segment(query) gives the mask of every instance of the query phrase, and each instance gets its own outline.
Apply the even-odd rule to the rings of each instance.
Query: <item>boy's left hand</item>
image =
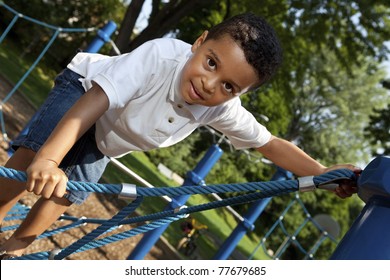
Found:
[[[351,196],[358,191],[356,181],[347,180],[343,180],[339,185],[333,192],[338,196],[343,199]],[[358,177],[362,171],[362,169],[351,164],[339,164],[341,165],[337,165],[327,168],[326,168],[324,173],[334,170],[339,169],[349,169],[353,171]]]

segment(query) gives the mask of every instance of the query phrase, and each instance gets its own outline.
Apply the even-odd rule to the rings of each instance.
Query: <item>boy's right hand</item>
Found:
[[[64,172],[62,171],[54,161],[43,159],[33,161],[27,170],[27,175],[26,190],[35,194],[40,195],[45,198],[48,199],[53,196],[59,198],[63,197],[66,191],[66,186],[68,179]]]

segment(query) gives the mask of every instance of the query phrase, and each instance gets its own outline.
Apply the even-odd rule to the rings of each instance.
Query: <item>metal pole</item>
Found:
[[[238,224],[229,237],[225,241],[220,248],[214,257],[214,259],[219,260],[225,260],[229,257],[236,247],[239,242],[242,238],[250,229],[251,232],[254,228],[254,223],[264,210],[272,198],[266,198],[252,204],[248,211],[246,215],[243,216],[244,220]],[[271,180],[285,180],[291,178],[292,174],[289,172],[277,166],[277,169]]]
[[[87,47],[84,51],[85,52],[92,53],[96,53],[100,50],[103,45],[111,40],[110,38],[111,36],[115,31],[117,27],[117,25],[112,21],[108,21],[107,24],[100,29],[98,30],[97,34],[93,40]]]
[[[201,160],[194,169],[193,171],[189,171],[183,184],[183,186],[198,185],[205,185],[204,179],[209,172],[222,155],[223,153],[222,149],[216,145],[212,145]],[[146,232],[141,240],[133,250],[127,259],[130,260],[142,260],[145,256],[151,249],[169,225],[169,223],[152,231]],[[165,210],[179,209],[188,199],[190,195],[183,195],[172,199],[171,203],[166,206]]]
[[[334,260],[390,260],[390,222],[390,158],[382,156],[375,159],[366,167],[358,180],[358,195],[366,204],[362,211],[338,245],[335,251],[331,257]]]

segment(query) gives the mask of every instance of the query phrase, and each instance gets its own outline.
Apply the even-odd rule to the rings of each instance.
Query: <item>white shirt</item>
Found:
[[[260,147],[269,141],[271,134],[265,127],[258,123],[254,117],[242,106],[239,97],[235,98],[219,106],[209,107],[198,105],[189,105],[183,99],[179,91],[180,73],[191,54],[191,45],[178,40],[164,38],[147,42],[130,53],[112,57],[97,54],[81,53],[77,54],[67,67],[85,78],[81,80],[86,91],[92,86],[92,81],[98,84],[105,92],[109,100],[109,108],[96,123],[96,139],[98,147],[106,156],[119,157],[132,151],[145,151],[160,147],[167,147],[179,142],[188,136],[199,126],[208,125],[225,134],[237,149]]]

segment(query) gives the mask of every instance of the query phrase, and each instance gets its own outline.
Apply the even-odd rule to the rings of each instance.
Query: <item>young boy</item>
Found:
[[[29,244],[49,227],[72,203],[81,204],[89,194],[82,192],[65,193],[67,179],[94,182],[99,180],[110,157],[119,157],[132,151],[143,151],[173,145],[188,136],[199,126],[208,125],[224,133],[237,149],[255,148],[275,164],[300,176],[317,175],[338,168],[357,169],[351,165],[340,165],[326,168],[291,143],[271,135],[265,127],[258,123],[252,115],[241,106],[239,96],[258,87],[269,80],[281,63],[281,49],[275,32],[263,19],[252,14],[244,14],[232,18],[203,33],[192,46],[176,39],[157,39],[144,44],[129,54],[112,57],[96,54],[80,53],[75,56],[66,69],[56,78],[55,85],[47,100],[37,113],[38,117],[30,127],[28,134],[20,137],[14,141],[16,151],[7,163],[7,167],[27,172],[28,180],[25,184],[4,178],[0,179],[1,188],[0,207],[0,221],[4,219],[7,212],[27,191],[41,196],[20,226],[1,248],[3,258],[21,255]],[[346,197],[357,191],[354,187],[342,186],[335,191],[341,197]]]

